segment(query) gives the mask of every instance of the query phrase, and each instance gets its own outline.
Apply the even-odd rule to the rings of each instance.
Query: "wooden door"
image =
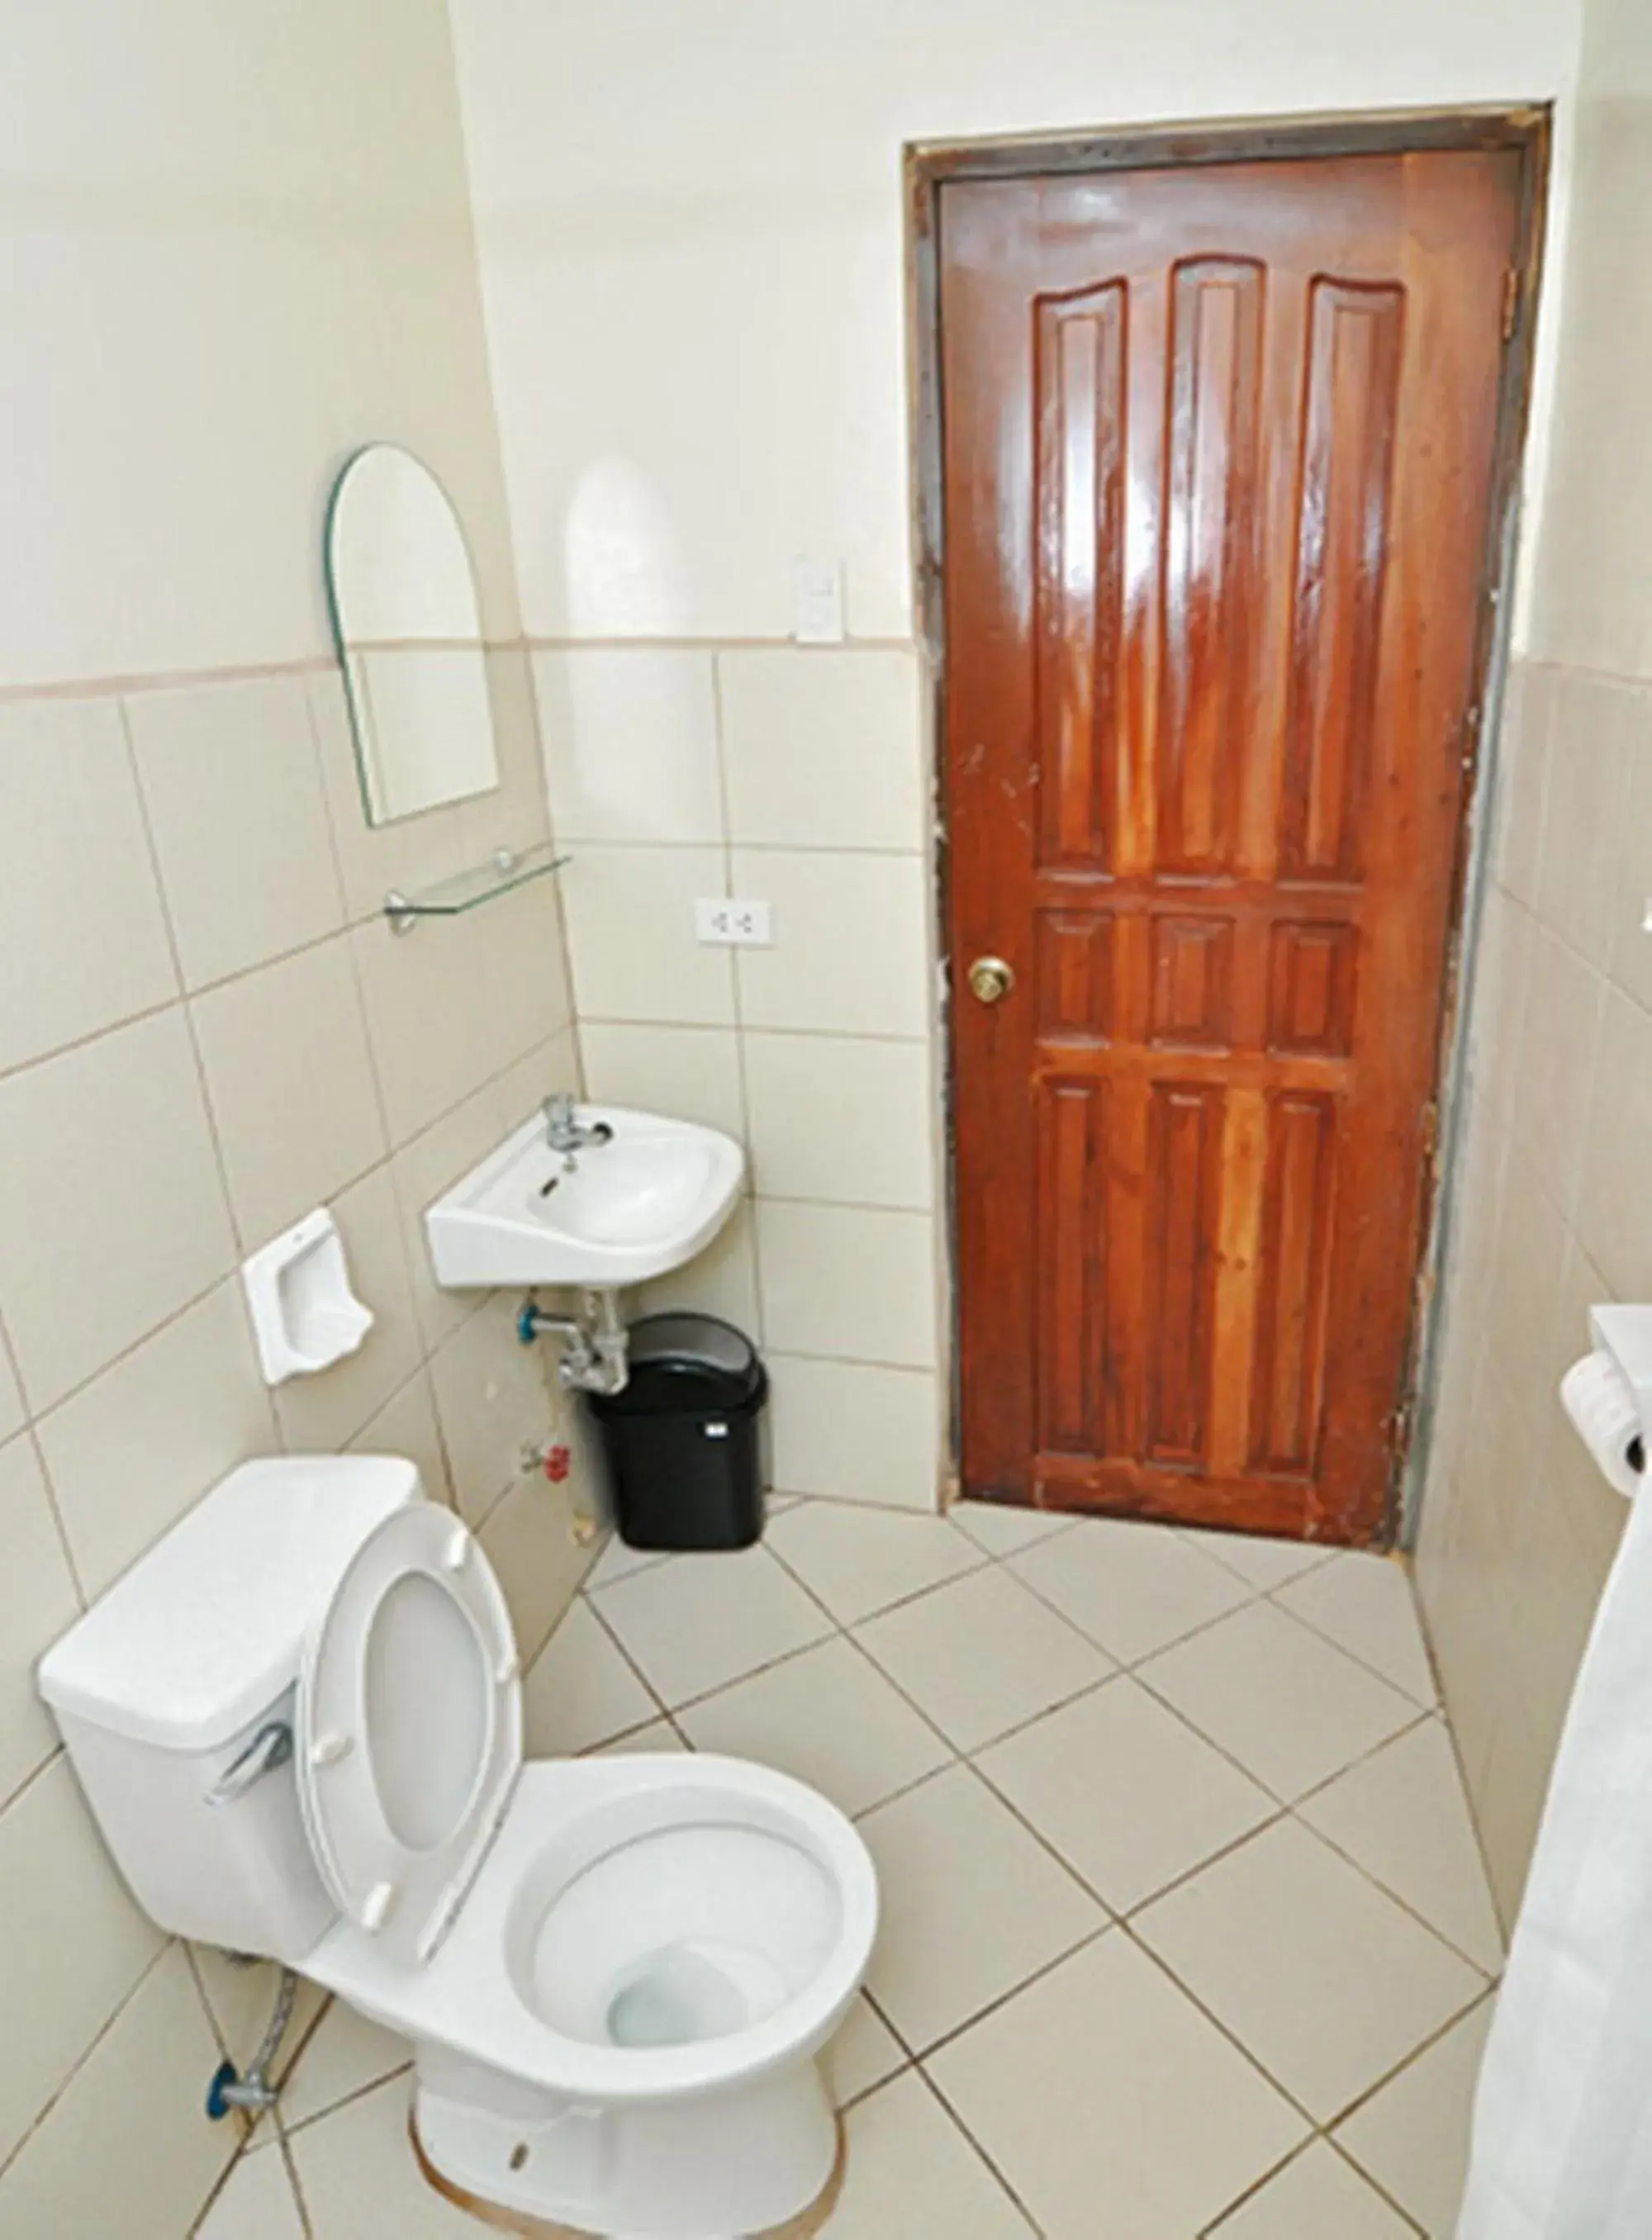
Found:
[[[938,235],[946,666],[944,739],[965,1486],[975,1494],[1360,1543],[1384,1535],[1423,1221],[1447,957],[1467,789],[1505,316],[1518,217],[1518,155],[1449,151],[944,183]]]

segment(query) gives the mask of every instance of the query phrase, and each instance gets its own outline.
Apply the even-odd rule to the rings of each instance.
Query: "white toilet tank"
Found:
[[[256,1460],[234,1470],[148,1551],[40,1661],[37,1676],[102,1833],[138,1903],[162,1928],[190,1938],[298,1964],[337,1917],[311,1855],[290,1758],[262,1774],[230,1802],[208,1801],[228,1771],[274,1722],[290,1728],[303,1643],[361,1543],[388,1514],[422,1497],[416,1467],[399,1457],[323,1457]]]

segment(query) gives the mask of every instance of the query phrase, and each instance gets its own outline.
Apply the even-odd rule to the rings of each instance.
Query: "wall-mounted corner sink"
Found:
[[[617,1108],[579,1104],[570,1115],[582,1133],[600,1137],[570,1151],[552,1147],[543,1117],[527,1123],[427,1210],[425,1219],[436,1279],[448,1288],[545,1284],[617,1290],[673,1270],[706,1248],[727,1221],[741,1192],[744,1155],[734,1139],[703,1126]]]

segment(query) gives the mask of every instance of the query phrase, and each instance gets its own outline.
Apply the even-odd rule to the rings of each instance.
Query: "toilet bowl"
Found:
[[[507,1606],[479,1543],[451,1511],[421,1498],[410,1465],[328,1460],[244,1466],[177,1526],[43,1659],[39,1676],[95,1811],[134,1891],[163,1927],[286,1961],[414,2046],[414,2139],[427,2175],[466,2205],[563,2231],[646,2240],[722,2240],[797,2225],[830,2187],[839,2151],[836,2120],[813,2057],[842,2021],[864,1977],[877,1922],[876,1876],[862,1838],[836,1808],[789,1777],[736,1759],[670,1754],[523,1763],[520,1675]]]

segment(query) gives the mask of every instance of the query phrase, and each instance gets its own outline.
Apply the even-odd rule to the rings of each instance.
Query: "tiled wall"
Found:
[[[1516,664],[1498,750],[1498,824],[1471,1020],[1470,1086],[1458,1239],[1448,1288],[1438,1429],[1422,1513],[1418,1569],[1423,1600],[1502,1906],[1516,1906],[1565,1703],[1625,1510],[1582,1453],[1555,1398],[1558,1375],[1587,1346],[1586,1309],[1593,1300],[1652,1298],[1652,937],[1642,928],[1652,883],[1652,410],[1644,374],[1652,344],[1652,267],[1643,223],[1652,190],[1652,23],[1640,0],[1591,0],[1587,13],[1573,225],[1564,250],[1565,310],[1551,480],[1536,565],[1530,658]]]
[[[905,647],[746,645],[540,647],[534,655],[554,830],[574,859],[563,878],[574,992],[590,1095],[705,1119],[746,1142],[752,1159],[750,1200],[710,1255],[650,1292],[649,1303],[693,1303],[727,1315],[762,1343],[772,1377],[772,1473],[778,1489],[918,1508],[935,1503],[942,1461],[943,1312],[939,1260],[931,894],[917,658]],[[769,903],[773,946],[733,950],[696,943],[694,901],[729,894]]]
[[[267,2018],[271,1975],[167,1945],[130,1902],[103,1850],[32,1683],[31,1660],[173,1520],[238,1460],[276,1450],[386,1450],[414,1457],[431,1493],[456,1501],[501,1570],[526,1655],[540,1646],[583,1570],[566,1487],[523,1470],[522,1447],[545,1439],[552,1411],[537,1360],[515,1341],[511,1298],[439,1293],[429,1273],[418,1215],[430,1197],[576,1071],[554,879],[469,916],[396,939],[379,914],[383,892],[543,838],[546,819],[525,654],[494,655],[505,757],[500,792],[373,833],[363,822],[337,672],[318,666],[158,689],[0,701],[0,2234],[36,2240],[104,2230],[110,2158],[121,2162],[122,2240],[179,2240],[235,2143],[235,2124],[207,2124],[201,2100],[223,2048],[244,2061]],[[358,1354],[329,1371],[267,1391],[257,1369],[236,1269],[241,1257],[321,1201],[335,1208],[359,1291],[377,1318]]]

